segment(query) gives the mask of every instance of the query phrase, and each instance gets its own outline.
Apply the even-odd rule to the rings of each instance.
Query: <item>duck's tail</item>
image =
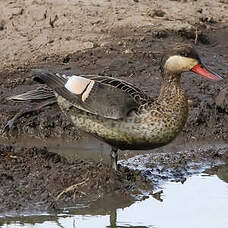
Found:
[[[24,102],[26,101],[31,102],[37,102],[45,100],[54,99],[57,101],[54,93],[52,89],[58,89],[58,87],[62,87],[65,83],[66,80],[65,75],[60,75],[57,73],[52,72],[48,70],[42,69],[32,69],[33,80],[43,85],[33,90],[31,90],[22,94],[17,95],[8,97],[7,100],[21,101]]]
[[[54,92],[50,89],[46,87],[42,86],[44,87],[39,87],[33,90],[28,91],[24,93],[8,97],[7,96],[7,100],[10,100],[24,102],[38,102],[46,100],[52,100],[57,102]]]
[[[17,95],[5,98],[8,100],[11,100],[16,101],[33,103],[33,105],[29,105],[28,107],[25,107],[21,110],[11,119],[10,119],[4,127],[2,131],[3,132],[7,131],[10,129],[11,129],[15,122],[16,121],[25,114],[30,112],[37,111],[43,108],[43,107],[51,105],[57,103],[57,99],[54,93],[51,89],[44,87],[38,87],[37,89],[31,90],[27,92]]]

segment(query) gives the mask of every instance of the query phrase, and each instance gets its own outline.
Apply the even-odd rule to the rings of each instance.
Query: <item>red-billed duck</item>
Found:
[[[138,150],[151,149],[165,145],[172,141],[182,129],[186,122],[188,114],[188,101],[183,90],[182,91],[180,83],[181,73],[190,71],[209,79],[216,81],[222,79],[219,75],[207,69],[202,63],[195,49],[190,45],[179,45],[165,53],[161,61],[161,72],[162,82],[159,96],[155,101],[137,87],[125,81],[111,77],[94,75],[68,76],[45,70],[34,70],[35,80],[45,85],[51,89],[43,88],[28,92],[24,94],[12,97],[13,100],[23,100],[44,99],[51,100],[51,103],[56,102],[57,97],[57,102],[61,109],[71,120],[76,127],[95,136],[109,144],[112,148],[111,154],[112,162],[112,167],[117,170],[117,150]]]

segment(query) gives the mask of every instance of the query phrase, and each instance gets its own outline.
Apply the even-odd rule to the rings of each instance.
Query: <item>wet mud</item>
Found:
[[[5,210],[14,212],[22,209],[26,211],[41,211],[45,210],[54,211],[79,204],[91,202],[95,201],[101,198],[106,194],[111,192],[115,192],[119,194],[124,194],[130,199],[129,191],[135,189],[136,177],[135,173],[126,168],[120,168],[120,174],[115,175],[108,166],[101,162],[97,162],[85,160],[76,160],[72,162],[67,161],[64,157],[60,156],[56,153],[48,152],[46,148],[21,148],[8,145],[2,144],[0,148],[1,164],[1,174],[0,178],[1,182],[1,205],[0,210],[3,215]],[[144,181],[142,177],[138,180]]]
[[[228,91],[228,27],[207,30],[203,28],[197,36],[195,30],[189,29],[184,29],[173,31],[166,29],[156,30],[142,27],[133,29],[128,27],[115,29],[112,34],[112,40],[95,45],[91,48],[84,49],[68,54],[44,56],[42,61],[30,63],[26,67],[20,66],[2,70],[0,74],[0,129],[20,110],[29,106],[31,104],[11,102],[6,99],[8,96],[15,95],[34,88],[39,85],[32,80],[30,73],[31,68],[47,68],[57,70],[61,72],[79,74],[97,74],[120,78],[130,82],[142,89],[155,99],[158,94],[160,86],[160,73],[159,69],[160,57],[168,45],[179,42],[195,43],[202,60],[205,64],[222,76],[224,80],[217,83],[207,81],[187,72],[182,79],[182,85],[189,97],[190,111],[188,120],[183,130],[173,144],[185,145],[190,142],[199,145],[198,149],[185,150],[170,152],[170,147],[153,151],[141,152],[148,155],[142,155],[141,162],[137,161],[136,154],[130,151],[120,152],[121,166],[119,174],[114,174],[110,169],[108,161],[98,155],[102,148],[94,146],[93,139],[86,141],[94,153],[90,158],[81,158],[79,152],[73,160],[61,153],[61,148],[68,143],[74,144],[76,153],[78,143],[84,136],[61,112],[57,105],[53,105],[36,112],[27,114],[18,121],[8,133],[1,132],[0,145],[0,214],[11,212],[55,210],[80,204],[87,204],[101,199],[108,194],[115,194],[131,201],[133,196],[142,196],[142,193],[152,194],[156,184],[161,180],[183,181],[186,177],[194,172],[199,172],[204,165],[212,166],[217,162],[228,161],[228,105],[227,101]],[[59,150],[50,149],[48,141],[60,146]],[[205,141],[217,145],[200,149]],[[31,139],[38,140],[42,143],[26,143]],[[109,156],[109,147],[105,148],[105,156]],[[138,167],[142,162],[144,169]],[[205,21],[206,24],[211,22]]]

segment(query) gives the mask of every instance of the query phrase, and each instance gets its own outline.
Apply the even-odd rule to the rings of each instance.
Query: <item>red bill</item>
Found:
[[[208,79],[213,80],[222,80],[223,78],[216,73],[212,72],[212,71],[207,69],[206,67],[201,64],[197,64],[193,69],[192,67],[192,71],[199,75],[200,75]]]

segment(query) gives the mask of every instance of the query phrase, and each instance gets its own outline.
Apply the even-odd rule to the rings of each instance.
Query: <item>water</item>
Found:
[[[216,227],[223,228],[228,228],[228,165],[224,165],[208,170],[200,174],[196,174],[188,178],[184,183],[168,182],[163,187],[163,191],[160,196],[159,201],[152,196],[145,200],[134,202],[118,202],[118,200],[113,200],[112,197],[108,198],[91,208],[71,209],[65,209],[61,214],[53,215],[27,215],[15,217],[8,217],[0,218],[0,224],[3,228],[32,227],[44,227],[48,228],[61,227],[67,227],[86,228],[97,227],[101,228],[106,227],[110,227],[114,228],[119,227],[132,227],[174,228],[194,228],[203,227],[212,228]]]

